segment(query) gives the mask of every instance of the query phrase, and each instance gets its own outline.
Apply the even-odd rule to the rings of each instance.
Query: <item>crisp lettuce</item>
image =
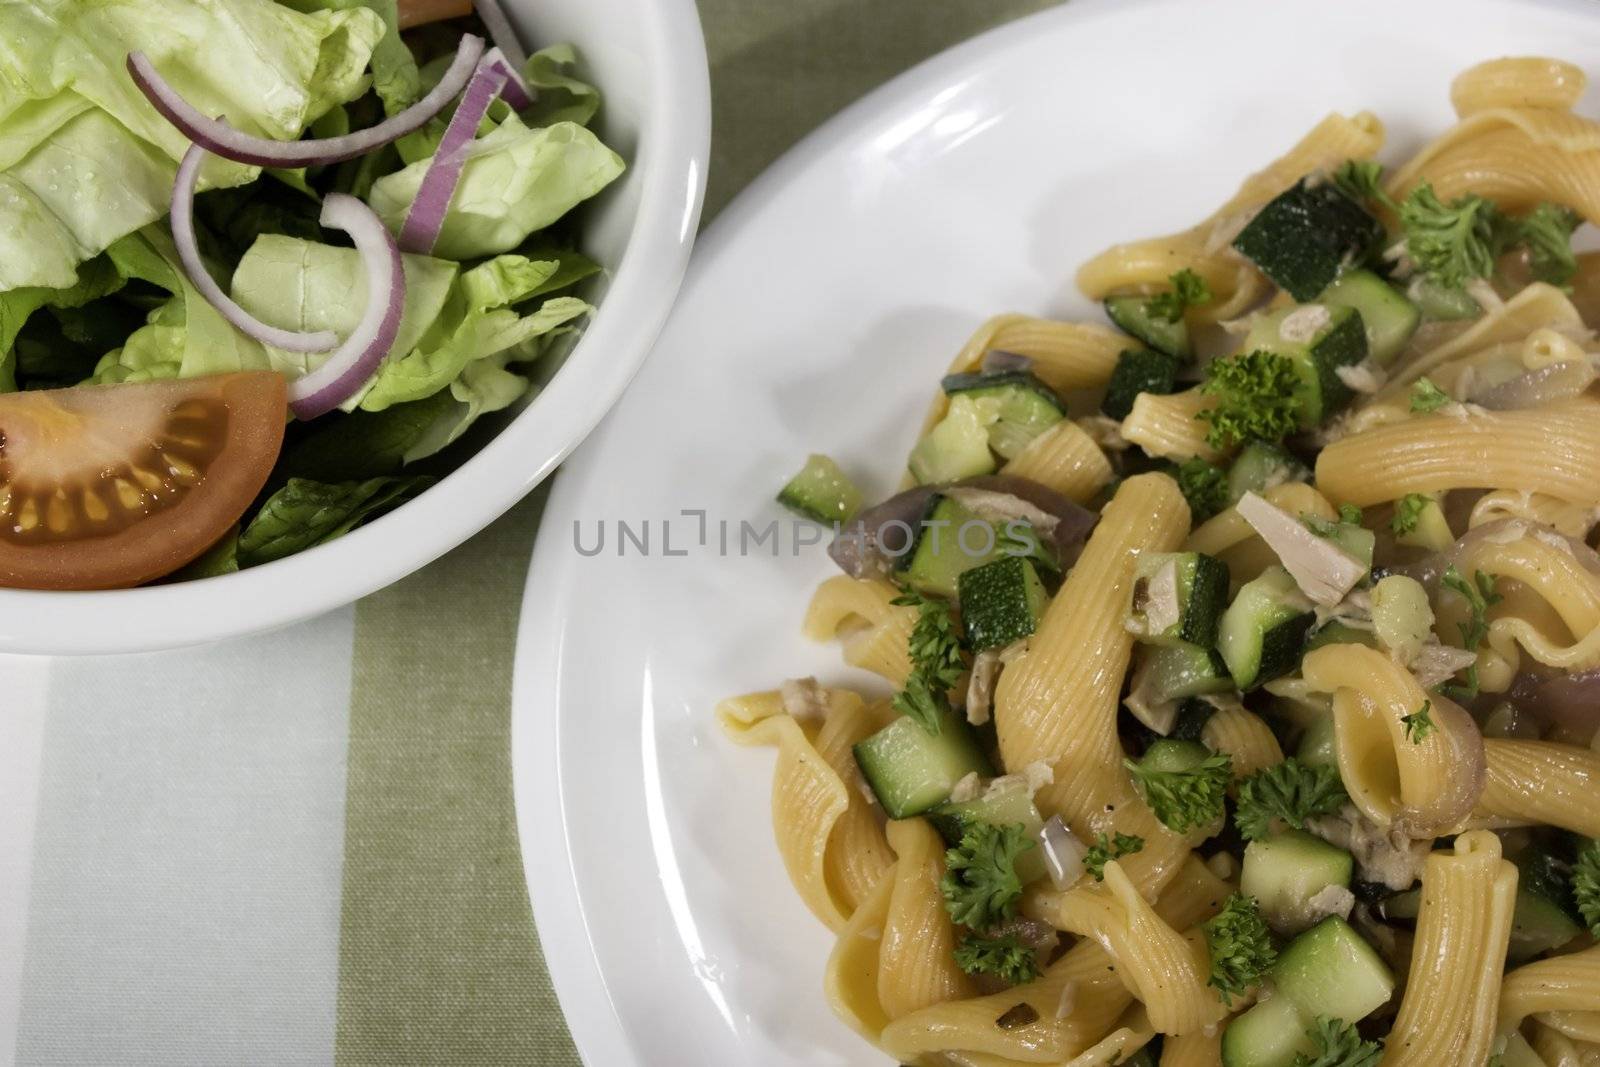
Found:
[[[305,332],[329,330],[342,337],[353,331],[366,309],[366,275],[359,253],[351,249],[281,235],[265,234],[259,237],[240,261],[232,280],[232,294],[244,309],[270,325]],[[427,256],[404,255],[403,264],[407,284],[406,305],[393,351],[409,352],[441,314],[460,270],[456,263]],[[273,366],[294,378],[319,367],[326,357],[324,353],[292,353],[267,346]]]
[[[391,115],[403,110],[421,95],[421,77],[413,55],[400,37],[397,0],[278,0],[301,12],[342,11],[365,8],[377,14],[383,20],[384,33],[372,50],[370,63],[373,89],[381,100],[386,112]],[[334,135],[318,131],[320,136]]]
[[[0,292],[25,286],[66,288],[74,284],[76,265],[165,215],[177,162],[189,141],[150,106],[128,76],[123,62],[130,51],[143,50],[191,103],[250,132],[280,139],[295,139],[317,117],[367,90],[366,70],[387,31],[384,18],[366,7],[303,13],[268,0],[126,0],[115,4],[27,0],[0,4],[0,40],[14,45],[0,51]],[[257,169],[213,159],[203,174],[205,185],[236,185],[256,179]]]
[[[456,262],[409,254],[404,261],[408,283],[406,309],[395,347],[368,384],[343,404],[345,410],[375,412],[429,398],[448,388],[458,406],[438,414],[438,425],[405,448],[407,462],[432,453],[457,438],[481,414],[508,406],[526,390],[526,381],[506,368],[532,341],[576,320],[592,310],[586,302],[572,297],[553,297],[524,313],[516,307],[544,291],[568,265],[561,259],[538,260],[506,253],[461,272]],[[328,329],[342,335],[352,330],[364,310],[363,266],[356,251],[278,235],[262,235],[241,261],[233,280],[233,295],[248,311],[272,325],[304,331]],[[318,365],[322,356],[291,353],[265,348],[273,366],[295,377]],[[486,367],[476,365],[502,354],[506,357]]]
[[[511,115],[499,126],[473,143],[435,246],[435,254],[454,259],[469,259],[510,251],[596,193],[622,173],[624,161],[586,128],[571,121],[532,129]],[[429,156],[375,181],[367,201],[391,229],[398,233],[431,161]]]
[[[147,324],[134,332],[121,348],[107,353],[96,367],[92,382],[106,383],[192,377],[242,370],[280,369],[266,348],[238,331],[188,283],[169,234],[161,227],[151,226],[112,244],[105,253],[124,278],[136,278],[172,292],[173,297],[150,314]]]
[[[294,478],[265,501],[260,510],[239,535],[236,550],[236,567],[249,567],[279,559],[336,538],[405,502],[431,485],[435,479],[427,476],[399,477],[374,478],[367,481],[329,484]]]

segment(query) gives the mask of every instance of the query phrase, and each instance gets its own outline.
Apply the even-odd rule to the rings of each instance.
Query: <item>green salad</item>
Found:
[[[510,407],[531,391],[533,366],[593,311],[578,287],[601,267],[580,253],[571,211],[620,176],[625,162],[589,128],[601,103],[597,89],[575,76],[579,56],[565,45],[524,56],[502,31],[503,13],[443,0],[18,0],[0,13],[0,161],[0,585],[54,589],[119,587],[256,566],[325,542],[413,497],[454,464],[460,438],[483,416]]]

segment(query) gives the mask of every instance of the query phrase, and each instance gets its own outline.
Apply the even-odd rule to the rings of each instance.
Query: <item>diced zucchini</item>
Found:
[[[953,711],[942,716],[939,735],[931,735],[913,720],[902,716],[853,747],[855,760],[889,818],[901,819],[922,813],[948,799],[952,787],[970,772],[990,777],[994,770],[980,748],[970,726],[961,714]]]
[[[1279,995],[1294,1000],[1305,1016],[1324,1015],[1356,1023],[1389,1001],[1395,984],[1392,972],[1370,945],[1344,920],[1332,915],[1300,935],[1283,950],[1270,973]]]
[[[1436,321],[1455,321],[1475,318],[1482,314],[1482,307],[1464,289],[1444,287],[1424,274],[1419,274],[1408,286],[1407,295],[1425,319]]]
[[[1176,321],[1169,321],[1164,315],[1152,314],[1148,306],[1149,296],[1114,296],[1105,301],[1105,309],[1108,316],[1117,327],[1151,348],[1181,360],[1189,357],[1192,351],[1186,321],[1181,317]]]
[[[1415,524],[1406,533],[1395,536],[1397,543],[1438,552],[1446,551],[1454,542],[1455,538],[1439,500],[1430,497],[1416,514]]]
[[[1229,572],[1226,564],[1211,556],[1194,552],[1154,553],[1142,555],[1136,564],[1135,583],[1128,628],[1144,642],[1164,645],[1187,644],[1208,647],[1216,642],[1218,621],[1226,605],[1229,583]]]
[[[1384,898],[1380,906],[1381,915],[1387,921],[1415,921],[1420,912],[1421,896],[1421,889],[1412,889],[1392,894]]]
[[[1101,405],[1102,412],[1109,417],[1120,421],[1128,416],[1138,395],[1142,393],[1169,394],[1175,391],[1178,366],[1178,361],[1174,356],[1148,349],[1122,351],[1115,365]]]
[[[1029,840],[1037,840],[1044,822],[1024,781],[1007,779],[1003,785],[988,790],[977,799],[957,803],[948,800],[928,810],[926,815],[947,842],[953,845],[959,842],[963,833],[974,823],[987,823],[998,826],[1021,824]],[[1041,847],[1035,847],[1024,852],[1017,861],[1015,870],[1025,884],[1043,876],[1046,872]]]
[[[960,576],[965,572],[1006,556],[1021,558],[1027,554],[1018,551],[1016,543],[1007,539],[1003,526],[987,522],[952,498],[940,496],[934,498],[916,534],[916,541],[911,551],[901,557],[901,572],[906,582],[920,592],[954,599],[958,596]]]
[[[1163,704],[1170,704],[1182,699],[1233,690],[1233,681],[1221,657],[1212,649],[1182,643],[1147,648],[1139,670],[1149,678],[1145,683],[1154,699]]]
[[[1365,329],[1359,312],[1352,308],[1309,304],[1260,315],[1245,338],[1245,351],[1266,350],[1291,360],[1300,382],[1295,392],[1301,428],[1313,429],[1348,404],[1355,394],[1337,375],[1337,368],[1358,364],[1368,355]]]
[[[1519,890],[1515,903],[1507,959],[1514,964],[1524,962],[1542,953],[1566,944],[1582,933],[1584,929],[1571,916],[1561,904],[1535,893]]]
[[[1516,858],[1519,880],[1507,959],[1514,963],[1523,962],[1543,952],[1560,947],[1584,932],[1571,908],[1572,898],[1569,875],[1564,864],[1542,847],[1532,847]]]
[[[861,493],[831,458],[820,454],[811,454],[804,467],[783,488],[776,498],[781,505],[804,517],[823,524],[849,522],[860,508],[863,498]]]
[[[1326,714],[1312,720],[1305,729],[1296,750],[1295,755],[1303,764],[1337,766],[1337,754],[1335,738],[1334,720],[1332,714]]]
[[[1304,178],[1263,207],[1235,239],[1232,246],[1298,301],[1310,301],[1327,288],[1344,269],[1361,263],[1385,235],[1380,222],[1330,182],[1311,183]]]
[[[1003,458],[1011,459],[1021,452],[1035,436],[1066,418],[1066,409],[1058,396],[1048,385],[1027,371],[1010,371],[1001,373],[960,374],[947,376],[942,382],[943,390],[952,397],[964,396],[978,402],[980,409],[994,416],[988,427],[988,443],[990,448]]]
[[[1290,482],[1308,480],[1311,475],[1310,469],[1280,446],[1258,441],[1245,445],[1228,470],[1228,488],[1230,503],[1236,503],[1248,492],[1263,494],[1270,488]]]
[[[1342,622],[1330,621],[1309,636],[1306,645],[1307,652],[1332,644],[1360,644],[1374,649],[1380,646],[1372,631],[1359,629]]]
[[[1183,701],[1178,709],[1174,725],[1168,736],[1173,739],[1182,740],[1199,741],[1205,726],[1217,709],[1210,701],[1190,698]]]
[[[1380,366],[1388,367],[1404,349],[1420,323],[1421,311],[1399,291],[1370,271],[1357,269],[1346,272],[1317,298],[1318,302],[1333,307],[1350,307],[1359,312],[1366,332],[1368,352],[1371,359]]]
[[[1049,597],[1031,561],[1019,556],[1007,556],[961,573],[958,579],[959,602],[967,639],[974,650],[1002,648],[1033,634],[1048,602]]]
[[[1299,1053],[1311,1054],[1315,1047],[1308,1030],[1309,1024],[1298,1005],[1288,997],[1275,995],[1258,1003],[1230,1022],[1224,1032],[1221,1044],[1222,1067],[1291,1067]]]
[[[1371,571],[1376,539],[1375,533],[1359,524],[1308,519],[1306,523],[1318,536],[1336,545],[1345,553],[1365,565]]]
[[[1147,749],[1139,761],[1140,767],[1153,772],[1181,772],[1190,770],[1211,756],[1210,750],[1197,741],[1164,738],[1153,742]]]
[[[1300,660],[1306,634],[1316,618],[1293,579],[1282,567],[1272,566],[1255,579],[1243,586],[1222,617],[1219,630],[1218,648],[1238,688],[1246,692],[1292,670]]]
[[[921,484],[955,481],[994,472],[998,467],[989,445],[989,429],[997,419],[992,405],[985,405],[973,398],[959,395],[951,398],[946,414],[913,449],[908,464],[911,474]]]
[[[1264,918],[1275,931],[1286,936],[1298,933],[1317,919],[1310,905],[1311,898],[1331,886],[1348,887],[1353,871],[1353,860],[1351,854],[1307,833],[1292,830],[1250,843],[1245,850],[1239,891],[1256,898]]]

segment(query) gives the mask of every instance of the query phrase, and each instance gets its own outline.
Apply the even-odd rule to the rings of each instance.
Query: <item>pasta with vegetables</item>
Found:
[[[1600,1063],[1600,562],[1592,544],[1600,518],[1600,260],[1573,252],[1573,232],[1600,217],[1600,124],[1572,112],[1585,78],[1569,63],[1531,58],[1491,60],[1461,74],[1450,93],[1461,121],[1399,167],[1377,162],[1384,127],[1372,115],[1330,116],[1196,228],[1107,250],[1077,276],[1111,326],[997,316],[957,356],[910,456],[904,490],[868,508],[840,465],[815,455],[778,496],[787,507],[836,529],[830,554],[843,572],[817,589],[805,627],[894,690],[882,699],[805,679],[724,702],[718,713],[734,739],[779,748],[772,809],[779,850],[801,896],[838,939],[823,985],[836,1013],[891,1058],[913,1065],[1123,1064],[1252,1067],[1548,1067]]]

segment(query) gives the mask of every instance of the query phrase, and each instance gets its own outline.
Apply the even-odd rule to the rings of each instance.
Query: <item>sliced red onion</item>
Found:
[[[1062,890],[1068,889],[1080,879],[1084,872],[1084,860],[1087,848],[1065,824],[1059,815],[1054,815],[1046,822],[1039,833],[1040,844],[1047,870],[1056,888]]]
[[[320,219],[322,226],[349,234],[362,258],[367,278],[367,303],[360,322],[320,367],[288,384],[289,405],[299,419],[310,419],[331,411],[358,390],[377,369],[396,341],[404,308],[406,285],[400,248],[378,215],[359,199],[345,194],[328,193]]]
[[[207,153],[200,144],[192,144],[179,165],[171,202],[171,229],[183,268],[190,282],[213,307],[234,327],[257,341],[293,352],[319,352],[331,349],[338,344],[338,337],[331,331],[299,332],[273,327],[253,317],[224,292],[208,271],[199,251],[193,222],[193,202],[198,175]]]
[[[485,52],[482,62],[505,75],[507,81],[501,90],[501,95],[513,110],[521,111],[531,106],[537,93],[525,82],[520,68],[511,62],[498,46]]]
[[[478,128],[493,102],[508,83],[503,65],[498,67],[486,57],[479,65],[455,111],[425,173],[415,198],[407,212],[399,237],[399,246],[408,253],[431,254],[439,236]]]
[[[496,0],[474,0],[474,5],[495,46],[519,71],[525,67],[528,57],[517,38],[508,18]]]
[[[214,154],[245,164],[281,168],[292,168],[333,163],[355,158],[421,128],[464,89],[484,52],[484,40],[474,35],[463,35],[455,58],[437,85],[412,106],[374,126],[342,136],[322,139],[281,141],[249,135],[228,125],[223,119],[208,117],[183,98],[157,71],[146,55],[137,51],[128,54],[127,67],[132,78],[157,111],[192,140]]]

